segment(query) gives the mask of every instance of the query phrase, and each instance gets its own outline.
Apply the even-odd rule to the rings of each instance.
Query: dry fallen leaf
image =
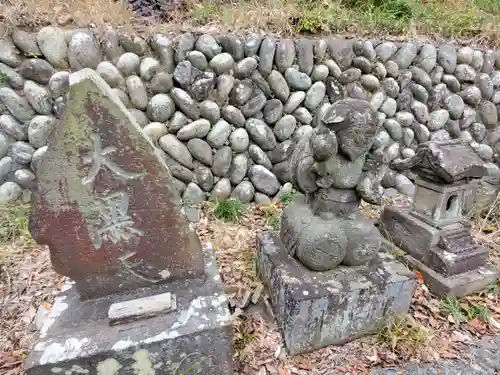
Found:
[[[415,273],[417,277],[418,282],[423,284],[424,282],[424,278],[421,272],[420,271],[416,271]]]
[[[495,320],[493,316],[489,316],[487,320],[488,320],[488,324],[492,327],[496,329],[500,329],[500,324],[499,322]]]
[[[377,352],[376,348],[374,346],[373,350],[373,354],[370,356],[366,356],[366,357],[370,362],[375,363],[379,362],[380,360],[380,359]]]
[[[313,366],[313,365],[310,360],[306,357],[304,356],[300,356],[296,361],[297,367],[303,370],[312,370]]]
[[[458,331],[454,331],[451,336],[450,339],[452,342],[466,342],[471,340],[471,338],[464,334]]]
[[[6,368],[11,367],[16,364],[17,360],[17,358],[13,356],[8,353],[4,352],[0,352],[0,367],[2,368]]]
[[[485,300],[485,298],[478,295],[473,295],[465,297],[466,300],[474,302],[483,301]]]
[[[442,338],[438,338],[434,341],[439,352],[440,357],[443,358],[450,359],[454,359],[459,358],[459,357],[454,349],[451,341],[447,338],[441,337]]]
[[[422,360],[425,362],[429,362],[438,361],[440,358],[439,354],[436,350],[431,347],[433,346],[428,346],[430,347],[427,347],[422,356]]]
[[[279,358],[281,354],[282,348],[282,346],[280,345],[276,348],[275,353],[275,358]]]
[[[468,325],[476,331],[482,332],[485,328],[485,323],[481,320],[477,318],[472,318],[468,323]]]
[[[398,356],[392,351],[390,351],[386,353],[385,354],[386,359],[394,362],[398,359]]]
[[[445,359],[456,359],[460,358],[458,354],[453,351],[444,350],[440,352],[441,357]]]
[[[429,318],[428,315],[422,313],[418,311],[416,311],[413,313],[413,317],[416,319],[421,320],[427,320]]]
[[[500,307],[495,305],[491,306],[490,305],[490,309],[494,310],[492,311],[498,314],[500,314]]]
[[[47,302],[43,302],[42,305],[48,312],[50,312],[52,308],[52,304]]]
[[[230,236],[226,235],[227,236],[224,236],[222,240],[222,244],[225,248],[229,248],[233,246],[234,246],[234,242],[232,238]]]

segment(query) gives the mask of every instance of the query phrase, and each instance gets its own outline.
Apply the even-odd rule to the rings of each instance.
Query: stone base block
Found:
[[[475,244],[469,232],[470,227],[467,223],[457,222],[447,228],[438,229],[429,225],[407,210],[396,207],[386,206],[381,214],[379,229],[382,235],[412,257],[446,276],[465,273],[484,265],[488,257],[488,250]],[[450,244],[459,247],[458,251],[451,249],[441,249],[439,245],[441,239],[449,240]]]
[[[69,286],[55,301],[49,317],[41,330],[39,339],[25,364],[26,375],[70,374],[109,375],[164,374],[233,375],[232,352],[232,328],[227,298],[222,293],[213,250],[205,249],[206,280],[203,285],[184,281],[135,291],[132,293],[93,300],[81,301],[74,287]],[[128,323],[110,325],[108,314],[109,306],[126,301],[131,301],[128,305],[134,306],[133,300],[150,296],[157,296],[162,293],[170,293],[175,296],[174,311],[147,318],[140,318]]]
[[[488,259],[489,253],[488,249],[484,247],[472,244],[469,249],[460,253],[452,253],[437,247],[431,248],[429,251],[429,264],[433,266],[434,270],[446,276],[450,276],[460,274],[472,270],[474,270],[484,265]]]
[[[386,206],[382,212],[380,219],[379,228],[382,235],[401,249],[406,253],[411,255],[416,258],[421,259],[428,257],[428,250],[438,245],[441,233],[441,231],[420,220],[410,213],[409,209],[400,208],[398,207]]]
[[[409,266],[420,271],[429,290],[438,297],[442,297],[447,295],[451,295],[459,297],[473,294],[482,290],[495,281],[500,275],[499,271],[493,265],[484,265],[474,270],[446,277],[427,266],[410,255],[406,255],[405,257]]]
[[[332,271],[324,272],[310,271],[288,254],[276,232],[268,231],[258,235],[257,270],[268,291],[276,318],[284,339],[285,345],[290,355],[296,355],[334,344],[341,344],[374,332],[390,314],[403,314],[408,311],[416,284],[416,278],[405,266],[391,258],[388,254],[380,253],[380,257],[370,265],[352,267],[340,266]]]

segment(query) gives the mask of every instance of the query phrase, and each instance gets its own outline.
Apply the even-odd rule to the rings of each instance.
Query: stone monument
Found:
[[[38,170],[38,186],[33,195],[30,229],[37,242],[49,246],[53,265],[56,271],[72,280],[56,301],[25,366],[28,375],[67,374],[182,374],[224,375],[233,373],[232,356],[232,326],[226,297],[222,293],[214,255],[209,247],[203,250],[197,235],[189,225],[180,205],[180,198],[173,188],[170,172],[150,140],[143,135],[140,127],[103,79],[94,70],[84,69],[70,75],[70,89],[67,108],[62,119],[52,135],[47,153]]]
[[[461,296],[477,292],[496,280],[498,273],[494,267],[486,264],[489,250],[476,244],[470,234],[471,224],[462,214],[466,196],[470,190],[477,187],[474,180],[488,175],[488,169],[469,143],[459,140],[439,142],[429,142],[419,145],[416,155],[409,159],[393,161],[394,169],[411,169],[418,177],[415,182],[416,190],[412,206],[408,209],[393,207],[386,207],[381,216],[380,229],[386,238],[406,252],[408,262],[422,273],[425,282],[433,293],[439,296],[448,295]]]
[[[332,344],[341,344],[374,331],[389,314],[407,313],[417,280],[408,269],[384,253],[379,253],[383,238],[372,222],[362,219],[356,211],[362,199],[375,204],[380,204],[383,190],[380,184],[386,169],[381,155],[371,155],[369,152],[380,124],[375,112],[367,101],[346,98],[335,103],[325,112],[319,125],[311,134],[300,141],[292,155],[290,163],[293,182],[302,193],[283,211],[280,234],[270,231],[262,233],[258,238],[257,270],[269,291],[272,303],[288,352],[293,355],[313,350]]]

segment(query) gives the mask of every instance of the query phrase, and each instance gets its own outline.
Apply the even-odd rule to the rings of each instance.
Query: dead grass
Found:
[[[377,334],[377,340],[380,345],[389,347],[393,352],[404,358],[408,359],[414,356],[416,352],[422,351],[429,343],[431,336],[430,332],[420,324],[410,315],[404,316],[392,316],[388,318],[384,326],[380,328]]]
[[[12,257],[17,250],[33,246],[34,242],[28,230],[28,220],[30,212],[30,205],[26,203],[18,203],[5,206],[0,206],[0,266],[5,265],[10,263]]]
[[[63,286],[63,278],[57,274],[51,269],[48,249],[27,247],[17,249],[11,253],[10,262],[0,267],[0,373],[4,375],[17,375],[22,373],[22,363],[26,358],[35,340],[35,330],[33,325],[38,309],[42,306],[49,312],[54,297]]]
[[[480,244],[490,249],[490,262],[500,267],[500,191],[493,202],[493,203],[485,206],[479,202],[469,213],[469,217],[473,225],[473,234],[476,241]]]
[[[261,31],[289,36],[306,35],[325,35],[338,34],[402,39],[406,38],[433,39],[452,38],[464,43],[469,41],[499,46],[500,4],[497,0],[325,0],[320,1],[304,0],[185,0],[184,5],[170,13],[167,19],[157,20],[146,20],[137,17],[123,6],[121,0],[71,0],[63,2],[59,0],[7,0],[0,9],[0,18],[9,27],[25,27],[33,29],[49,24],[85,27],[91,24],[101,27],[111,26],[120,27],[130,31],[144,32],[171,31],[176,32],[201,28],[205,30],[248,31]]]
[[[62,278],[51,269],[48,250],[37,247],[28,230],[28,218],[31,210],[29,204],[23,203],[19,203],[0,207],[0,373],[7,375],[16,375],[20,373],[22,364],[28,353],[34,341],[34,333],[31,325],[35,318],[37,311],[43,303],[49,309],[54,296],[58,291]]]
[[[176,14],[175,18],[193,26],[211,26],[234,30],[252,29],[268,31],[282,35],[313,34],[336,34],[365,35],[385,37],[391,36],[413,37],[424,35],[435,39],[444,38],[473,38],[480,42],[498,43],[498,25],[500,4],[495,0],[327,0],[320,1],[304,0],[271,0],[207,1],[190,0],[187,6],[188,11]]]
[[[110,0],[70,0],[66,1],[56,0],[6,0],[0,9],[0,18],[8,26],[20,26],[31,29],[36,29],[51,24],[55,24],[63,26],[68,25],[82,27],[86,27],[91,24],[102,26],[106,25],[117,26],[132,28],[138,21],[135,17],[133,12],[126,9],[120,1]]]

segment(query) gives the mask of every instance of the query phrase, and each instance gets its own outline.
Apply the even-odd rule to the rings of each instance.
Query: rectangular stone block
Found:
[[[432,266],[432,268],[445,276],[455,275],[473,270],[485,264],[488,258],[489,253],[487,248],[476,245],[472,249],[458,253],[454,253],[437,248],[437,247],[430,249],[429,255],[430,255],[428,264]]]
[[[473,294],[484,289],[498,278],[500,274],[496,268],[490,265],[484,265],[470,271],[446,277],[427,266],[410,255],[406,255],[405,258],[409,266],[421,272],[425,283],[433,294],[439,297],[443,297],[449,295],[460,297]]]
[[[314,272],[306,268],[288,254],[277,233],[268,230],[258,236],[257,270],[271,297],[271,302],[287,349],[290,355],[296,355],[318,349],[332,344],[336,345],[344,343],[374,332],[390,314],[403,314],[408,311],[416,284],[416,278],[407,268],[384,253],[373,264],[356,267],[341,266],[329,272]]]
[[[175,311],[177,307],[176,302],[176,296],[168,292],[160,294],[112,304],[108,311],[108,317],[110,321],[110,324],[118,324],[141,319],[146,317],[150,317],[168,312]]]
[[[379,229],[383,236],[405,252],[420,260],[428,259],[430,249],[438,245],[442,233],[437,229],[415,217],[408,209],[386,206],[381,215]]]
[[[163,374],[174,375],[186,374],[195,375],[233,375],[232,350],[232,327],[227,298],[222,293],[214,255],[211,249],[204,250],[206,274],[207,278],[202,286],[192,280],[178,281],[107,298],[81,301],[73,284],[58,297],[47,320],[41,330],[39,340],[32,351],[25,365],[27,375],[69,374],[128,375],[159,375]],[[166,293],[176,296],[176,310],[122,324],[110,325],[108,314],[110,306],[115,303],[136,300]]]

